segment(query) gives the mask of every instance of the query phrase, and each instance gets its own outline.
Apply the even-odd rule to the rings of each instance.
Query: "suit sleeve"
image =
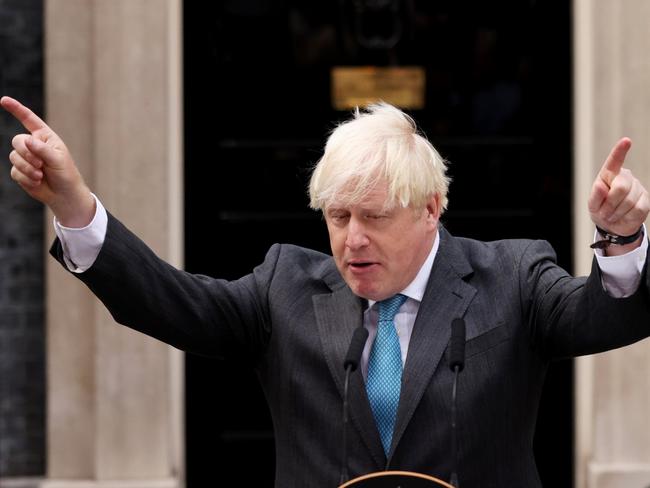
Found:
[[[523,253],[518,269],[521,288],[522,309],[531,334],[532,346],[549,358],[568,357],[597,353],[634,343],[650,335],[650,282],[647,270],[647,258],[638,289],[632,295],[622,298],[614,298],[603,289],[600,270],[594,258],[589,277],[574,278],[556,264],[555,254],[548,243],[540,241],[531,242]]]
[[[270,249],[264,262],[250,274],[238,280],[230,282],[192,274],[176,269],[156,256],[147,246],[116,219],[109,214],[106,239],[94,264],[84,273],[75,274],[102,301],[116,321],[186,351],[223,358],[248,356],[255,359],[264,351],[271,332],[268,309],[268,292],[280,251],[280,245],[275,245]],[[56,239],[50,253],[64,266],[63,251],[60,241]]]

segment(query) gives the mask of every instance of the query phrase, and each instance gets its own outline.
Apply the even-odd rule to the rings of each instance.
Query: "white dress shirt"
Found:
[[[437,232],[431,251],[413,281],[399,293],[408,297],[402,305],[394,318],[395,325],[400,344],[402,365],[405,364],[410,339],[417,313],[425,291],[426,287],[439,246],[439,232]],[[369,356],[377,333],[378,319],[378,308],[376,301],[368,300],[368,307],[364,313],[364,326],[368,331],[369,335],[365,345],[361,360],[362,371],[364,378],[367,378]]]
[[[108,219],[106,210],[96,196],[96,213],[90,224],[82,228],[72,228],[64,227],[54,220],[55,231],[61,242],[64,253],[64,261],[69,270],[76,273],[82,273],[91,267],[99,254],[105,238]],[[602,250],[595,250],[595,255],[601,272],[603,288],[612,296],[618,298],[629,296],[635,292],[639,285],[647,253],[648,240],[644,225],[644,237],[640,246],[629,253],[619,256],[604,256]],[[439,246],[439,233],[437,233],[431,251],[413,281],[400,293],[408,297],[394,318],[401,349],[402,363],[405,364],[411,335],[420,303],[421,303]],[[367,365],[371,348],[377,332],[378,312],[376,302],[369,301],[367,309],[364,313],[364,327],[368,328],[369,336],[362,355],[362,370],[365,379],[367,375]],[[600,237],[596,232],[594,240]]]

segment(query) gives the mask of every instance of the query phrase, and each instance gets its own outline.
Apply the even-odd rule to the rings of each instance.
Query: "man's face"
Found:
[[[388,185],[384,182],[377,185],[360,204],[351,206],[339,205],[335,202],[325,210],[325,217],[328,229],[332,251],[338,270],[352,291],[357,295],[364,298],[378,301],[388,298],[401,291],[414,279],[431,249],[437,228],[439,215],[438,196],[432,197],[426,207],[418,210],[408,207],[395,206],[392,210],[384,211]]]

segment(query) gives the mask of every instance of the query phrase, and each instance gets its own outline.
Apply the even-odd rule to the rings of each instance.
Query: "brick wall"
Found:
[[[32,201],[10,180],[8,156],[12,137],[20,131],[20,125],[4,113],[0,117],[0,477],[42,475],[45,469],[44,449],[45,439],[45,379],[43,261],[43,211],[41,205]],[[43,106],[43,0],[0,0],[0,95],[10,95],[22,101],[41,114]]]

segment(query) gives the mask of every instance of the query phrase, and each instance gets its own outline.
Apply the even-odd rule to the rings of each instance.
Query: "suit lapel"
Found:
[[[343,364],[352,336],[354,329],[362,325],[362,300],[354,295],[347,286],[341,286],[330,294],[315,295],[313,301],[321,343],[330,372],[341,395],[343,397],[345,373]],[[386,459],[366,394],[360,367],[351,375],[349,389],[349,413],[353,424],[359,432],[370,452],[379,470],[384,468]]]
[[[455,318],[463,316],[476,293],[475,289],[462,279],[473,272],[455,239],[441,228],[441,240],[424,296],[419,308],[409,344],[409,348],[403,374],[402,387],[389,461],[426,389],[429,385],[432,377],[449,342],[451,321]]]

